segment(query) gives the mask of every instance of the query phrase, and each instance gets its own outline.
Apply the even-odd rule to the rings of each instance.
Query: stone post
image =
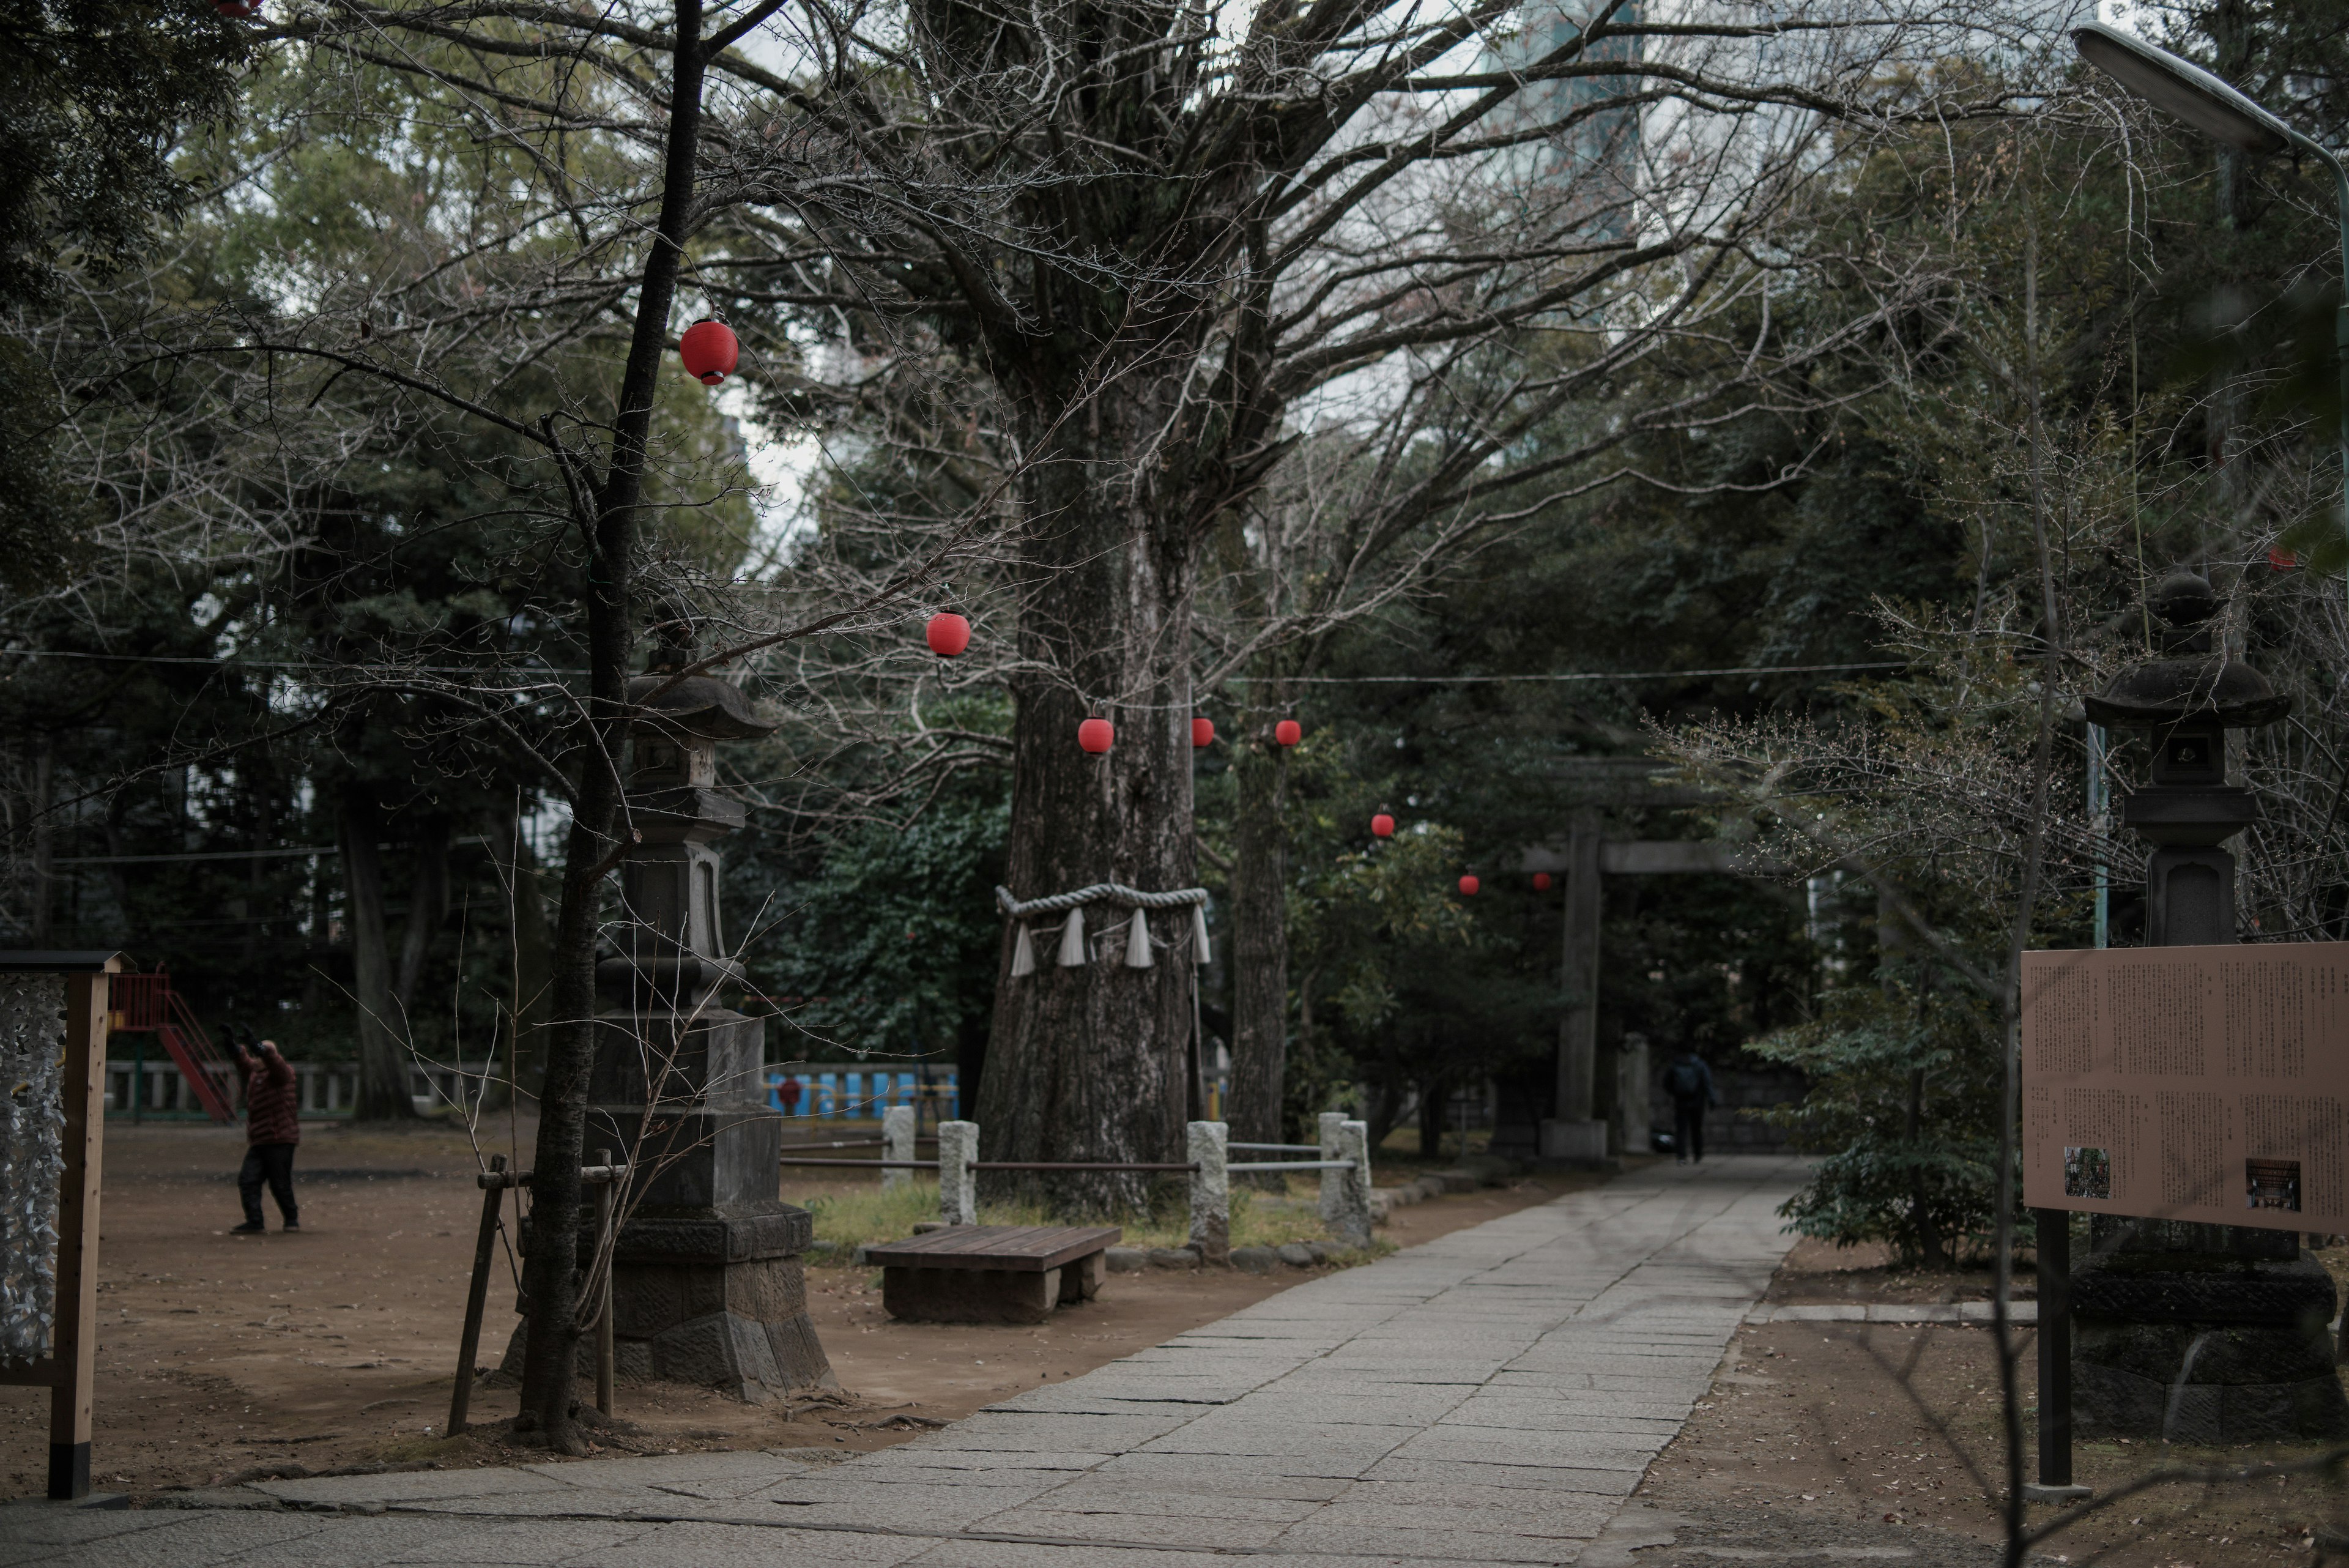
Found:
[[[1597,1116],[1597,1027],[1603,898],[1603,827],[1594,813],[1579,813],[1571,826],[1567,874],[1561,985],[1565,999],[1554,1063],[1553,1115],[1540,1123],[1537,1151],[1544,1160],[1597,1162],[1607,1157],[1608,1124]]]
[[[978,1144],[978,1123],[954,1119],[939,1123],[937,1137],[939,1166],[940,1218],[949,1226],[978,1224],[975,1176],[970,1165],[977,1158]]]
[[[885,1158],[891,1161],[910,1161],[916,1158],[916,1110],[912,1106],[888,1107],[885,1113],[883,1135]],[[912,1179],[912,1171],[905,1169],[884,1169],[881,1184],[885,1191],[904,1186]]]
[[[618,1371],[717,1387],[753,1402],[834,1381],[806,1311],[801,1255],[812,1238],[807,1212],[779,1199],[782,1117],[766,1101],[763,1023],[719,1004],[717,992],[741,980],[720,924],[719,840],[742,825],[744,808],[716,787],[716,743],[771,732],[733,685],[706,675],[676,678],[691,650],[671,644],[630,685],[634,752],[623,829],[635,838],[621,868],[621,924],[596,976],[609,1010],[599,1015],[589,1086],[590,1125],[617,1133],[634,1167],[613,1251],[613,1326]]]
[[[1193,1121],[1186,1124],[1186,1158],[1198,1168],[1191,1174],[1189,1244],[1199,1252],[1202,1262],[1218,1264],[1228,1262],[1230,1208],[1227,1161],[1228,1126],[1222,1122]]]
[[[1645,1035],[1635,1032],[1624,1033],[1615,1054],[1613,1098],[1610,1109],[1610,1153],[1618,1156],[1649,1153],[1651,1118],[1649,1043]]]
[[[2090,1220],[2091,1258],[2073,1274],[2075,1421],[2081,1435],[2139,1437],[2215,1445],[2349,1436],[2349,1415],[2326,1326],[2334,1313],[2335,1289],[2323,1266],[2302,1253],[2297,1232],[2095,1215]],[[2158,657],[2127,668],[2085,706],[2090,722],[2148,732],[2151,780],[2123,801],[2120,819],[2155,846],[2147,865],[2146,942],[2151,947],[2225,944],[2236,941],[2235,858],[2222,845],[2259,818],[2251,792],[2227,782],[2227,731],[2272,723],[2290,707],[2253,669],[2215,649],[2207,624],[2218,607],[2209,582],[2180,570],[2158,585],[2148,607],[2163,626]]]
[[[1371,1239],[1371,1212],[1372,1170],[1365,1121],[1350,1119],[1340,1124],[1340,1158],[1350,1158],[1355,1163],[1350,1172],[1344,1173],[1349,1179],[1349,1201],[1352,1215],[1357,1219],[1361,1240],[1354,1244],[1367,1246]]]
[[[1319,1213],[1326,1230],[1349,1246],[1368,1246],[1372,1235],[1369,1197],[1371,1186],[1366,1123],[1346,1119],[1340,1112],[1323,1112],[1319,1118],[1320,1160],[1353,1160],[1352,1169],[1322,1169]]]

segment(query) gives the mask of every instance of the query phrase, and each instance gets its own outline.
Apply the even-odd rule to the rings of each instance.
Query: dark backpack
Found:
[[[1702,1067],[1693,1063],[1683,1061],[1673,1064],[1666,1075],[1666,1088],[1676,1100],[1689,1100],[1701,1097],[1705,1090]]]

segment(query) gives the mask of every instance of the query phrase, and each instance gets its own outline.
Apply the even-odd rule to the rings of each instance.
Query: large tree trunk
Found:
[[[410,888],[409,904],[393,993],[403,1032],[412,1037],[412,1010],[432,939],[437,933],[446,912],[450,836],[448,820],[438,816],[424,819],[419,826],[413,843],[414,873]]]
[[[1283,1136],[1288,990],[1286,920],[1286,752],[1253,732],[1245,725],[1236,751],[1237,795],[1230,920],[1234,975],[1233,1051],[1230,1122],[1235,1141],[1274,1143],[1287,1141]]]
[[[1433,1161],[1442,1159],[1442,1142],[1448,1105],[1449,1077],[1433,1076],[1422,1080],[1418,1085],[1420,1097],[1417,1111],[1417,1127],[1420,1158]]]
[[[1014,786],[1007,877],[1022,900],[1112,880],[1155,892],[1194,885],[1188,670],[1195,540],[1154,525],[1135,475],[1149,469],[1141,448],[1154,424],[1114,378],[1071,418],[1032,418],[1021,576],[1032,585],[1019,631],[1024,677],[1015,685]],[[1126,968],[1112,940],[1132,910],[1098,903],[1085,911],[1097,958],[1080,968],[1060,968],[1050,941],[1039,942],[1039,969],[1017,981],[1009,976],[1013,935],[1006,929],[979,1105],[983,1158],[1057,1161],[1162,1161],[1178,1158],[1186,1106],[1192,976],[1187,946],[1163,952],[1152,969]],[[1103,1173],[1061,1178],[1040,1184],[1056,1209],[1071,1215],[1133,1210],[1146,1196],[1143,1176]],[[1114,749],[1099,757],[1079,749],[1077,726],[1095,712],[1117,725]],[[1179,935],[1187,909],[1151,917],[1160,940]]]
[[[384,815],[373,785],[355,780],[342,789],[339,816],[348,938],[353,957],[357,1081],[354,1110],[358,1120],[413,1120],[417,1115],[409,1085],[409,1061],[402,1031],[397,1024],[387,938],[384,882],[378,840],[384,830]]]

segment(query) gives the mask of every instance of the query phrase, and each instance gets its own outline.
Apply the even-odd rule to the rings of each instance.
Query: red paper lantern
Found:
[[[1275,739],[1282,747],[1293,747],[1301,741],[1301,725],[1295,720],[1282,720],[1275,725]]]
[[[1211,720],[1199,716],[1191,722],[1191,739],[1195,749],[1202,749],[1211,745],[1215,738],[1215,727]]]
[[[1395,823],[1392,815],[1383,813],[1373,815],[1371,825],[1374,837],[1388,838],[1392,836],[1395,830]]]
[[[1537,891],[1548,891],[1552,885],[1552,877],[1547,872],[1536,872],[1533,877],[1533,887]]]
[[[679,342],[680,358],[688,372],[708,386],[719,386],[739,365],[740,341],[728,325],[713,319],[704,319],[687,328]]]
[[[968,619],[958,614],[944,611],[930,618],[925,629],[927,645],[935,654],[946,658],[957,657],[966,650],[970,641],[971,630]]]
[[[2297,565],[2296,554],[2279,545],[2271,547],[2267,553],[2268,563],[2272,569],[2279,571],[2292,570]]]
[[[1081,722],[1078,731],[1079,744],[1086,753],[1097,754],[1105,753],[1111,750],[1113,741],[1113,727],[1109,721],[1094,716]]]
[[[1473,875],[1464,875],[1458,880],[1458,889],[1463,897],[1475,897],[1479,890],[1481,884],[1478,877]]]

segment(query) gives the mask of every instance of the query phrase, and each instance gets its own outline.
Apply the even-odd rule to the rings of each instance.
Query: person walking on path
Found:
[[[295,1071],[284,1059],[274,1041],[261,1040],[256,1055],[232,1035],[229,1040],[246,1086],[248,1150],[237,1180],[245,1219],[232,1233],[259,1233],[265,1230],[261,1192],[265,1183],[274,1196],[286,1231],[299,1231],[298,1210],[292,1180],[293,1161],[298,1141],[298,1094]]]
[[[1703,1128],[1706,1109],[1718,1104],[1713,1076],[1707,1064],[1692,1049],[1684,1052],[1665,1072],[1665,1085],[1674,1105],[1674,1145],[1677,1163],[1702,1162],[1703,1156]]]

